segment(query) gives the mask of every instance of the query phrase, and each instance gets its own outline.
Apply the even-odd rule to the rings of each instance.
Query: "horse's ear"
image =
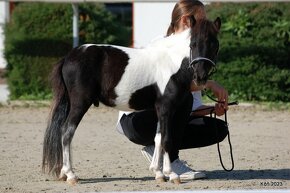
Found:
[[[218,16],[214,22],[215,25],[218,30],[219,31],[221,27],[221,20]]]
[[[196,21],[195,17],[192,15],[188,18],[190,19],[190,23],[191,27],[195,25]]]

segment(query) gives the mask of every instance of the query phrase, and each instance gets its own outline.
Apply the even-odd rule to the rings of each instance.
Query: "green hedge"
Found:
[[[51,94],[50,83],[48,78],[53,64],[57,62],[62,57],[72,48],[72,8],[70,4],[29,3],[21,3],[16,6],[11,17],[11,22],[6,25],[5,32],[5,56],[8,63],[7,70],[8,82],[11,93],[10,99],[43,99],[50,98]],[[80,10],[80,43],[108,43],[124,45],[129,45],[131,29],[120,24],[112,14],[105,10],[104,6],[99,4],[81,4],[79,8]]]
[[[207,7],[211,19],[215,19],[218,15],[222,20],[222,29],[220,35],[220,49],[218,63],[218,72],[212,77],[226,87],[229,91],[232,99],[236,99],[250,101],[254,100],[259,101],[279,101],[290,102],[290,11],[290,3],[245,3],[241,4],[233,3],[215,3]]]
[[[250,3],[244,4],[216,3],[208,6],[208,12],[211,19],[221,16],[222,22],[222,29],[220,35],[220,47],[218,67],[218,71],[213,78],[229,89],[231,99],[266,101],[279,101],[290,102],[290,96],[290,14],[290,3]],[[49,98],[51,93],[48,78],[52,65],[69,51],[72,46],[72,9],[70,4],[54,4],[22,3],[17,5],[13,13],[11,22],[6,27],[5,55],[8,62],[8,82],[11,92],[11,99],[23,98],[38,99]],[[122,27],[111,14],[106,11],[103,6],[92,4],[82,4],[80,8],[81,15],[80,20],[80,37],[81,43],[109,43],[123,45],[129,45],[131,31],[129,27]]]

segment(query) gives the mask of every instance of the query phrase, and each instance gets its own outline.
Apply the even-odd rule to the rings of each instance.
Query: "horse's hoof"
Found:
[[[159,178],[157,178],[155,179],[157,183],[162,183],[166,182],[165,178],[163,177]]]
[[[181,184],[181,182],[180,177],[176,174],[172,172],[169,176],[169,181],[172,183],[177,184]]]
[[[73,178],[71,179],[67,179],[67,183],[70,185],[76,185],[78,182],[78,178]]]
[[[170,180],[170,182],[178,185],[182,183],[181,182],[179,178],[178,179],[174,179]]]
[[[165,182],[165,178],[164,174],[160,171],[156,171],[155,174],[155,179],[158,183],[162,183]]]
[[[57,179],[60,181],[66,181],[67,180],[67,176],[65,175],[62,176]]]

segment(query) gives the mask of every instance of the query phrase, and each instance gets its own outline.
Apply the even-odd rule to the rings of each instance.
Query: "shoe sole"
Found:
[[[152,162],[152,157],[148,157],[150,156],[147,154],[150,154],[145,151],[146,150],[141,150],[142,155],[145,157],[149,164]]]

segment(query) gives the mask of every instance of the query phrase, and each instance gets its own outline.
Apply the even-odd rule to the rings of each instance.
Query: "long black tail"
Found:
[[[61,140],[62,132],[62,127],[66,120],[69,112],[69,103],[70,105],[69,99],[65,85],[63,79],[62,73],[62,69],[65,59],[61,59],[55,66],[51,76],[53,85],[54,97],[54,104],[52,107],[50,119],[45,133],[43,145],[43,153],[42,168],[43,172],[52,173],[58,176],[60,172],[62,165],[62,138]]]

